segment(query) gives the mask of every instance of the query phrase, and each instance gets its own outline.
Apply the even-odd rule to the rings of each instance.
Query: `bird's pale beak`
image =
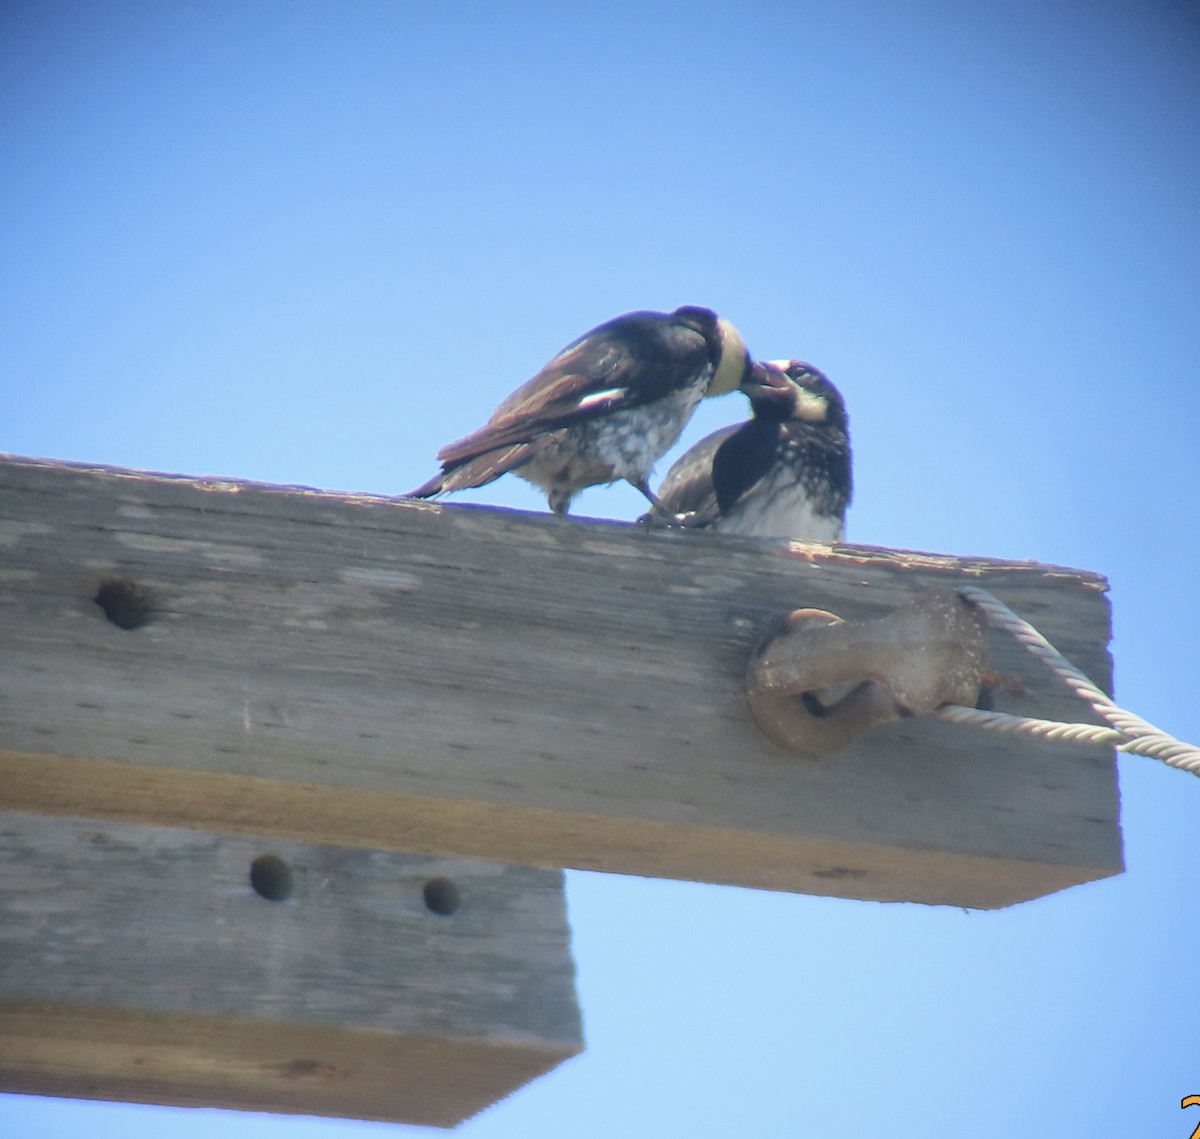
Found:
[[[739,386],[739,390],[751,398],[778,390],[786,385],[788,379],[782,370],[773,364],[755,361]]]

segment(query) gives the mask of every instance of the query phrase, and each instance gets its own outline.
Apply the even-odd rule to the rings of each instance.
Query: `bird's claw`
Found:
[[[695,511],[676,514],[661,508],[661,510],[651,510],[637,519],[637,524],[647,530],[656,529],[698,529],[707,527],[715,521],[716,516]]]

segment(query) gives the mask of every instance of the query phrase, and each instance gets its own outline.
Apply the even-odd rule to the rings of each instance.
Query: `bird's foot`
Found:
[[[703,528],[712,524],[717,516],[690,512],[677,514],[672,511],[650,490],[648,482],[629,479],[630,484],[645,496],[652,506],[652,510],[638,518],[638,524],[647,529],[658,528]]]
[[[694,512],[675,514],[663,509],[648,512],[637,519],[637,523],[646,529],[703,529],[712,525],[716,520],[716,515]]]

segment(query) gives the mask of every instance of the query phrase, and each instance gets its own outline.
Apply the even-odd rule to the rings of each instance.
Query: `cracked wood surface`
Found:
[[[0,461],[0,804],[19,809],[534,865],[575,867],[862,898],[995,908],[1122,870],[1114,753],[1105,747],[1039,743],[919,718],[886,725],[837,755],[815,763],[790,756],[762,736],[747,711],[743,677],[751,649],[780,615],[796,607],[824,608],[850,620],[881,616],[922,587],[967,582],[989,589],[1034,624],[1103,688],[1111,686],[1110,617],[1103,577],[1061,567],[841,545],[793,544],[496,510],[14,458]],[[1060,683],[1004,634],[989,633],[990,667],[1018,681],[994,701],[1000,710],[1057,719],[1091,719]],[[145,602],[147,623],[129,631],[109,622],[93,598],[105,582],[131,582]]]

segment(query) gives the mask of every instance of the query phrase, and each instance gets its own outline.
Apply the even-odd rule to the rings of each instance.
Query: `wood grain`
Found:
[[[560,872],[485,863],[227,836],[186,829],[37,816],[0,811],[0,1091],[365,1118],[451,1127],[583,1049]],[[294,889],[285,901],[268,901],[251,888],[253,859],[269,851],[290,867]],[[425,884],[443,878],[455,883],[460,905],[450,914],[433,913],[424,900]]]
[[[539,865],[577,867],[857,897],[995,908],[1122,870],[1115,764],[1110,749],[1029,742],[920,718],[886,726],[827,761],[799,761],[766,740],[748,715],[743,678],[752,647],[785,611],[808,605],[854,620],[883,615],[921,587],[967,582],[988,588],[1030,620],[1102,687],[1110,685],[1109,609],[1101,576],[1038,564],[673,532],[533,514],[13,459],[0,464],[0,796],[11,807]],[[1066,690],[1005,635],[989,634],[990,665],[1023,686],[996,699],[1000,709],[1058,719],[1086,718]],[[94,600],[101,585],[129,581],[145,600],[148,623],[129,631],[109,622]]]

